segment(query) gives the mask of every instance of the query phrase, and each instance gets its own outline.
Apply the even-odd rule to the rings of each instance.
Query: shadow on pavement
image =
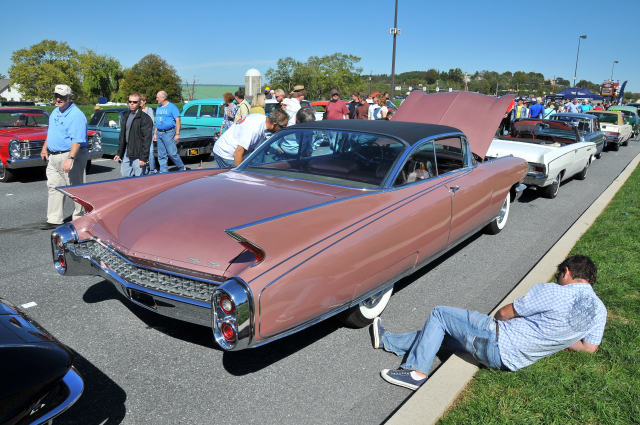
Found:
[[[113,425],[122,423],[126,414],[125,403],[127,399],[127,395],[124,390],[100,370],[83,357],[74,351],[75,360],[74,365],[84,380],[84,389],[83,393],[76,403],[54,421],[56,425],[74,424],[91,425]]]
[[[313,326],[291,335],[269,343],[264,346],[256,348],[231,352],[224,352],[222,362],[222,364],[226,371],[235,376],[241,376],[259,371],[299,351],[329,335],[338,329],[342,326],[337,319],[333,318],[321,322]]]
[[[240,376],[258,371],[314,343],[332,333],[342,326],[337,319],[329,319],[297,333],[257,348],[223,353],[223,366],[231,375]],[[97,303],[109,300],[118,300],[150,329],[154,329],[176,339],[220,351],[221,349],[214,340],[211,328],[190,323],[163,316],[146,310],[134,304],[119,293],[110,282],[103,280],[91,286],[83,296],[83,301],[89,304]]]

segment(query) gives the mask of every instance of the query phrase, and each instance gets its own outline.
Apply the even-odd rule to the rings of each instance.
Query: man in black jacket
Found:
[[[148,114],[142,112],[140,102],[140,95],[136,93],[129,94],[129,111],[124,113],[117,154],[114,158],[114,162],[122,160],[121,169],[121,173],[123,177],[141,176],[147,173],[147,168],[149,159],[150,147],[153,134],[153,122]]]

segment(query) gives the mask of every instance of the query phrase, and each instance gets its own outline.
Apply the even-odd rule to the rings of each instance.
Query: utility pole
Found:
[[[574,83],[573,87],[575,88],[576,87],[577,69],[579,53],[580,43],[581,39],[586,39],[587,37],[587,35],[582,35],[579,37],[579,41],[577,53],[576,63],[574,75]]]
[[[392,67],[391,80],[390,95],[392,101],[395,97],[395,67],[396,45],[396,36],[402,32],[397,27],[397,18],[398,4],[398,0],[395,0],[395,10],[394,27],[389,31],[393,36],[393,44]]]

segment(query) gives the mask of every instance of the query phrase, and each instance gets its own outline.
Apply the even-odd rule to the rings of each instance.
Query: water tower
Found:
[[[261,92],[261,86],[262,88],[261,79],[262,77],[260,72],[257,69],[253,68],[247,71],[245,75],[245,98],[251,99],[254,94]]]

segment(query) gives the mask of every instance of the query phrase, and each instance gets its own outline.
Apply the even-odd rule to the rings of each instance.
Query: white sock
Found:
[[[426,379],[426,378],[420,376],[415,372],[417,371],[411,371],[411,376],[414,380],[418,380],[418,381]]]

